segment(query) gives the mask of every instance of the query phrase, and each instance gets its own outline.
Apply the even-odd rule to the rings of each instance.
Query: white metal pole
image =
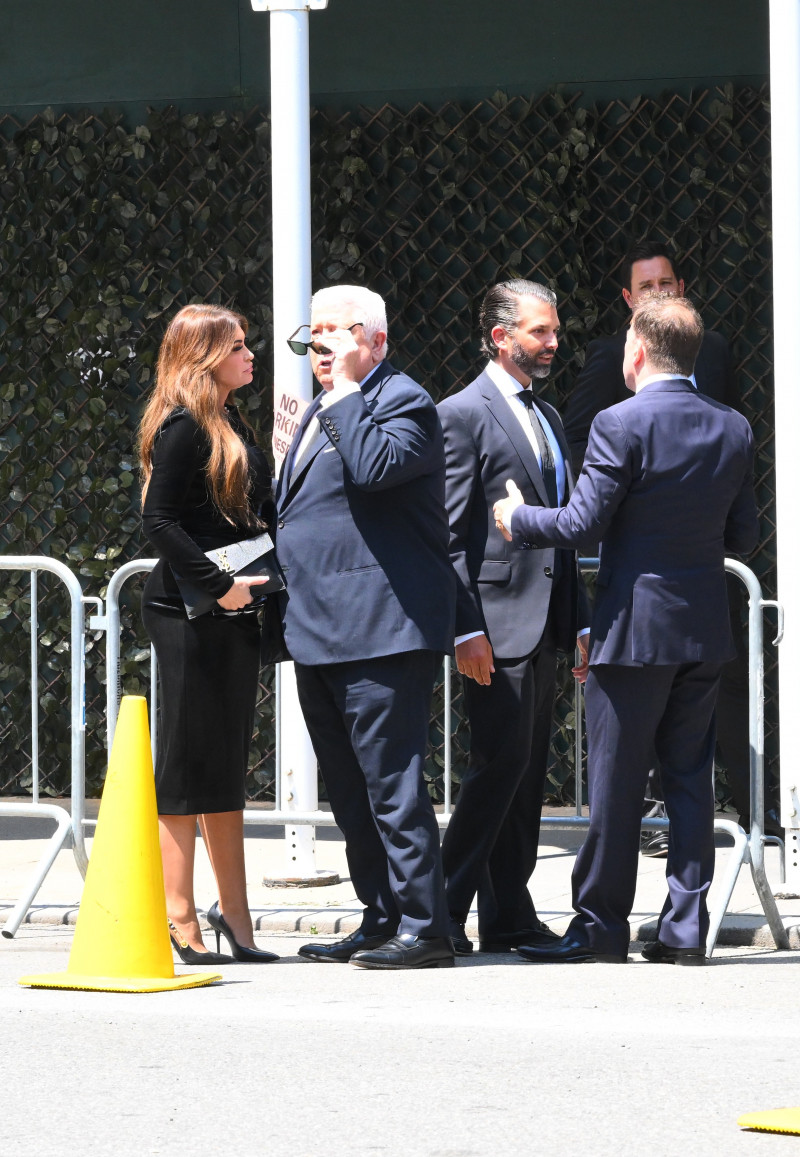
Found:
[[[285,341],[301,323],[308,322],[311,293],[309,9],[325,8],[328,0],[250,0],[254,10],[270,12],[270,62],[271,98],[274,381],[276,409],[281,391],[290,391],[307,400],[312,400],[312,378],[309,360],[292,354]],[[303,812],[318,810],[316,761],[299,705],[293,664],[282,664],[279,723],[281,731],[279,775],[283,808]],[[287,877],[299,880],[317,877],[314,827],[307,826],[286,827]]]
[[[800,392],[797,387],[797,330],[800,323],[800,127],[800,0],[770,0],[770,55],[774,310],[775,384],[776,500],[778,596],[785,610],[785,633],[779,663],[781,817],[786,830],[786,889],[800,894],[800,758],[798,754],[797,708],[800,703],[800,670],[796,657],[800,648],[800,507],[797,502],[796,432],[800,426]]]

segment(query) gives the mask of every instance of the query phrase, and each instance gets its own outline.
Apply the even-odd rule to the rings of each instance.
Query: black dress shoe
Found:
[[[774,808],[765,810],[764,817],[763,834],[767,836],[772,836],[784,840],[785,838],[785,832],[780,822],[780,815],[778,809]],[[749,814],[743,812],[739,818],[739,825],[749,832],[751,824]]]
[[[404,969],[453,967],[455,962],[453,949],[449,937],[423,938],[408,934],[401,934],[392,938],[377,948],[358,952],[350,958],[350,962],[361,967],[380,969]]]
[[[377,948],[386,942],[387,933],[367,936],[359,929],[340,940],[330,944],[309,943],[300,947],[297,954],[307,959],[315,961],[349,962],[354,953],[364,949]]]
[[[533,926],[521,931],[505,933],[495,933],[490,937],[480,940],[480,951],[486,953],[509,953],[520,945],[547,947],[559,939],[558,934],[537,918]]]
[[[467,936],[465,930],[465,924],[451,917],[449,923],[448,934],[452,942],[454,951],[457,956],[466,956],[472,954],[474,946],[472,942]]]
[[[645,946],[642,950],[642,957],[649,962],[656,963],[672,964],[682,966],[702,966],[706,964],[705,948],[680,948],[668,946],[657,940],[653,943]]]
[[[655,832],[643,832],[640,839],[640,851],[641,855],[651,858],[663,858],[667,857],[669,848],[669,839],[668,832],[664,830],[660,830]]]
[[[627,963],[627,956],[598,953],[589,948],[570,935],[565,935],[557,939],[547,946],[529,946],[521,945],[517,947],[517,954],[529,962],[538,963],[588,963],[592,962],[613,963]]]

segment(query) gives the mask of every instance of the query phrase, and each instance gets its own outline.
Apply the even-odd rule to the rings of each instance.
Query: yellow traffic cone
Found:
[[[152,992],[203,986],[222,979],[221,974],[212,972],[175,976],[168,929],[146,701],[142,696],[124,696],[122,701],[67,972],[22,977],[19,984],[39,987],[129,992]]]

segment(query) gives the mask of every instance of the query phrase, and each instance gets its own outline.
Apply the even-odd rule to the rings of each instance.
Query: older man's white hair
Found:
[[[320,289],[313,295],[311,303],[311,318],[313,323],[315,314],[330,310],[351,308],[358,316],[353,319],[362,323],[367,340],[371,342],[378,332],[387,333],[387,320],[385,303],[378,294],[364,287],[352,285],[338,285]],[[379,353],[382,358],[386,356],[387,344],[385,341]]]

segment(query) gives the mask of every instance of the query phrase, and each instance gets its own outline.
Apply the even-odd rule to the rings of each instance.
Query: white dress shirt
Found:
[[[501,393],[506,399],[511,410],[535,453],[538,465],[542,468],[541,455],[530,420],[526,404],[518,396],[524,387],[495,361],[490,361],[486,367],[486,372]],[[563,505],[566,489],[566,470],[563,456],[557,440],[551,427],[540,408],[534,403],[533,407],[539,420],[552,452],[555,466],[558,504]]]
[[[518,396],[524,387],[495,361],[489,361],[486,367],[486,372],[500,392],[507,400],[509,407],[534,451],[540,470],[542,467],[541,454],[530,420],[526,404]],[[566,468],[562,452],[551,426],[538,406],[534,403],[533,407],[552,451],[555,466],[558,503],[563,504],[566,492]],[[474,631],[456,637],[455,642],[456,646],[470,639],[483,635],[484,631]],[[588,634],[590,629],[586,628],[579,635]]]

